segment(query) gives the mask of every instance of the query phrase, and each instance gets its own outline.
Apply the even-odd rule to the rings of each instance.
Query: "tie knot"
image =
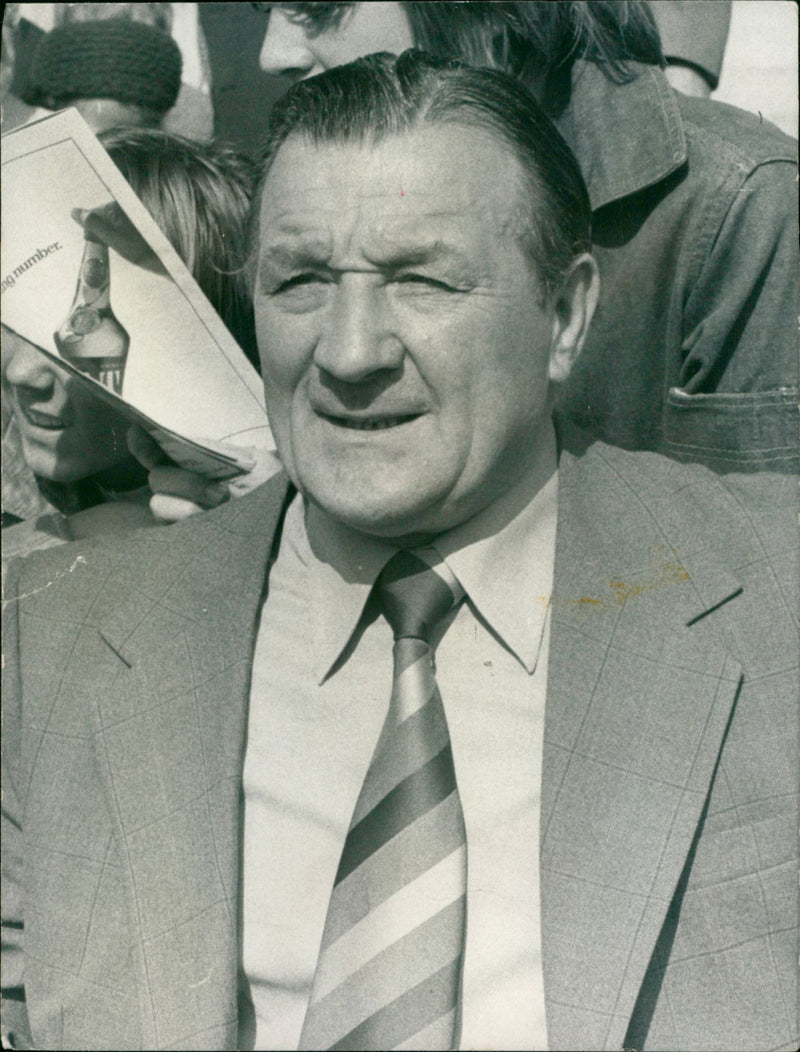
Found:
[[[463,591],[457,581],[442,564],[442,569],[451,579],[450,584],[425,561],[408,551],[399,551],[386,565],[375,583],[375,595],[381,610],[392,628],[395,639],[414,637],[430,642],[430,633],[463,596]]]

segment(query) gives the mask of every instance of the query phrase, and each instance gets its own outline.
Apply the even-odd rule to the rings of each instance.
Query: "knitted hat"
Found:
[[[65,23],[43,36],[34,57],[31,73],[31,88],[25,101],[37,103],[87,98],[106,98],[164,113],[174,105],[180,88],[182,61],[178,46],[168,34],[145,23],[121,18]]]

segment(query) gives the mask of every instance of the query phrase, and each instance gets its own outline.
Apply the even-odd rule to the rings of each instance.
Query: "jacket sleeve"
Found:
[[[749,169],[744,164],[732,166],[734,173],[708,202],[704,222],[689,242],[689,273],[682,306],[681,359],[678,389],[671,389],[667,398],[665,437],[669,453],[692,457],[701,448],[705,462],[714,461],[715,451],[737,450],[737,466],[748,469],[792,470],[797,461],[797,398],[798,366],[796,322],[797,312],[797,201],[795,164],[778,158]]]
[[[2,906],[2,1044],[4,1048],[33,1048],[24,997],[23,914],[24,891],[23,882],[22,791],[20,783],[19,763],[21,748],[21,698],[18,653],[18,603],[15,598],[20,595],[19,569],[21,564],[16,560],[10,564],[4,583],[2,702],[2,871],[3,883]]]

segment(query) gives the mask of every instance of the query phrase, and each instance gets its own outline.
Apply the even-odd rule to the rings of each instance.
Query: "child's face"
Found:
[[[133,466],[134,462],[127,450],[126,439],[127,424],[114,410],[95,397],[68,373],[52,362],[34,345],[2,326],[2,376],[4,389],[19,427],[25,461],[38,476],[57,482],[71,482]]]

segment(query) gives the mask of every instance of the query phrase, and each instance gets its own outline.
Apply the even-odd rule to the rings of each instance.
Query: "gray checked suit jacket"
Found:
[[[792,481],[764,476],[718,478],[705,470],[598,445],[585,452],[562,452],[555,582],[546,718],[541,833],[543,956],[546,1005],[551,1049],[791,1049],[797,1046],[797,648]],[[286,479],[278,478],[247,497],[168,529],[142,531],[117,542],[69,545],[26,560],[9,578],[6,601],[5,688],[4,982],[13,999],[24,991],[32,1039],[38,1048],[236,1048],[241,769],[252,651],[273,542],[286,496]]]

